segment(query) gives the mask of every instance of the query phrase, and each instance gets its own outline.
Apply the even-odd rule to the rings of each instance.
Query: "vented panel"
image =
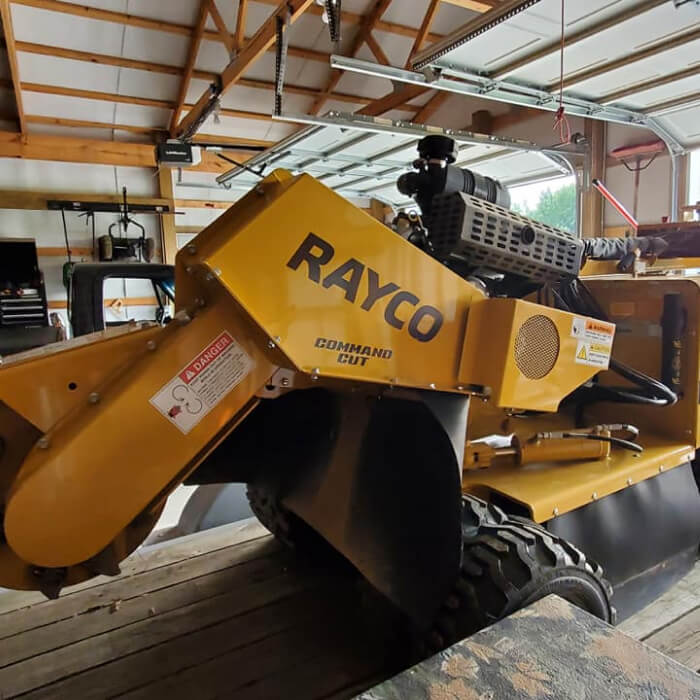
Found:
[[[537,282],[554,281],[579,275],[584,243],[565,232],[480,199],[459,193],[434,196],[429,224],[430,238],[434,249],[440,257],[458,256],[473,266],[487,267],[494,270],[513,273]]]
[[[531,317],[521,325],[516,338],[514,351],[516,364],[524,376],[530,379],[542,379],[552,370],[556,363],[560,348],[560,340],[558,331],[553,321],[545,315],[536,315]]]

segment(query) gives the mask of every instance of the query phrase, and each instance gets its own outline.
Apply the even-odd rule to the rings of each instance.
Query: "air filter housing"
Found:
[[[578,276],[581,265],[584,247],[583,242],[566,232],[478,198],[460,192],[437,195],[433,198],[430,218],[428,222],[429,238],[436,256],[446,260],[455,258],[477,267],[485,267],[496,271],[515,274],[536,282],[555,282],[565,278]]]

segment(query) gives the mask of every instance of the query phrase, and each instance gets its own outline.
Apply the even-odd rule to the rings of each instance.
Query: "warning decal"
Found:
[[[603,369],[607,369],[609,364],[611,349],[611,345],[603,344],[590,343],[583,341],[579,341],[577,345],[575,360],[576,364],[581,364],[598,367]]]
[[[150,399],[150,403],[166,418],[185,434],[189,433],[224,397],[248,375],[254,366],[253,360],[249,357],[228,331],[224,331],[210,343],[169,382]]]
[[[591,342],[612,345],[615,329],[614,324],[589,318],[574,317],[572,324],[571,337]]]

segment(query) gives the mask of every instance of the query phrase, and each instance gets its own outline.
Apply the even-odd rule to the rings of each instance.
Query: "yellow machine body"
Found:
[[[63,586],[111,569],[142,541],[155,521],[166,496],[228,439],[244,432],[261,408],[318,387],[335,394],[346,418],[339,423],[340,443],[328,448],[328,471],[289,496],[292,506],[306,500],[312,525],[337,518],[327,529],[348,545],[351,560],[391,597],[398,585],[376,551],[374,559],[362,559],[377,537],[353,530],[363,483],[373,484],[374,474],[351,466],[350,451],[359,444],[368,403],[381,418],[373,438],[380,464],[385,437],[409,435],[421,449],[420,426],[434,425],[436,453],[455,454],[444,484],[455,482],[454,517],[459,518],[459,480],[467,493],[500,495],[524,505],[537,521],[572,509],[688,460],[698,442],[698,287],[694,280],[681,281],[693,341],[684,348],[685,397],[663,417],[631,407],[625,421],[643,423],[643,457],[617,451],[585,460],[507,466],[460,473],[465,441],[494,433],[520,433],[510,409],[548,412],[527,422],[529,431],[571,425],[572,418],[556,411],[564,397],[607,367],[615,330],[612,325],[517,299],[487,299],[480,290],[309,176],[275,171],[179,252],[176,264],[177,316],[167,327],[137,327],[97,334],[8,359],[0,368],[0,499],[4,515],[0,544],[0,586],[23,589],[46,586],[46,572],[56,572]],[[658,340],[643,324],[657,324],[663,289],[603,280],[592,286],[619,325],[613,352],[626,356],[643,346],[649,373],[658,374]],[[417,499],[422,478],[431,479],[443,468],[431,462],[428,448],[425,474],[401,467],[404,454],[386,481],[390,489],[411,483]],[[406,427],[396,428],[384,406],[397,397],[403,400],[404,418]],[[284,452],[275,467],[290,478],[295,467]],[[420,519],[401,511],[401,528],[421,527]],[[636,327],[614,312],[633,304]],[[320,496],[332,492],[343,502],[328,506]],[[472,394],[485,401],[473,401],[468,432],[465,418]],[[431,557],[432,543],[427,537],[422,556]],[[441,518],[442,504],[434,503],[434,518]],[[599,423],[608,409],[594,409]],[[411,550],[406,560],[419,567]]]

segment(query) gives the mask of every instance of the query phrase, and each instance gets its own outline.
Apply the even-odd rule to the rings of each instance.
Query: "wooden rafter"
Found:
[[[49,11],[120,24],[139,27],[145,29],[191,37],[195,28],[185,25],[129,14],[80,5],[60,0],[10,0],[15,4],[21,4]],[[374,29],[388,33],[415,39],[418,29],[397,23],[379,20]],[[341,16],[343,22],[352,25],[361,24],[363,15],[343,10]],[[213,32],[206,30],[204,34],[204,39],[215,42],[222,42],[219,32]],[[312,14],[320,16],[324,9],[316,5],[311,5],[307,11]],[[279,6],[279,0],[251,0],[260,4]],[[438,41],[444,36],[432,33],[426,38],[430,42]],[[318,60],[328,63],[328,54],[320,54]]]
[[[403,105],[407,102],[424,93],[426,89],[420,86],[412,85],[403,85],[396,90],[372,102],[368,105],[357,112],[358,114],[370,116],[379,116],[387,112],[400,107],[403,109]]]
[[[233,36],[229,31],[216,5],[215,0],[211,0],[209,7],[209,12],[216,27],[222,42],[224,43],[230,55],[234,53],[235,49],[235,40]]]
[[[282,2],[276,11],[267,19],[256,33],[244,46],[222,72],[219,94],[223,94],[241,79],[244,72],[264,53],[274,44],[276,37],[276,31],[277,17],[289,13],[288,19],[290,23],[294,23],[314,0],[287,0]],[[178,135],[188,132],[201,118],[208,106],[209,90],[202,95],[195,105],[173,130],[173,134]]]
[[[0,0],[0,16],[2,20],[3,32],[10,70],[10,74],[15,97],[17,112],[17,116],[21,133],[26,133],[26,123],[23,106],[19,73],[11,14],[11,10],[9,0]]]
[[[410,62],[412,58],[421,48],[430,30],[430,28],[439,9],[441,0],[429,0],[429,3],[413,45],[409,53],[405,66],[410,68]]]
[[[377,22],[385,12],[392,0],[375,0],[371,9],[358,29],[348,55],[355,57],[358,52],[364,43],[367,42],[371,49],[379,60],[388,64],[389,62],[384,53],[375,41],[373,51],[372,44],[371,34]],[[310,114],[318,114],[342,77],[343,72],[339,70],[333,70],[331,75],[322,93],[312,106],[310,110]],[[380,56],[376,55],[379,50]]]
[[[173,137],[176,133],[177,127],[186,98],[195,65],[207,19],[213,0],[200,0],[199,11],[197,21],[190,45],[186,64],[181,82],[177,100],[171,117],[169,131]]]
[[[406,67],[410,66],[413,56],[420,50],[440,7],[440,0],[429,0],[428,6],[420,27],[419,31],[406,61]],[[438,91],[422,108],[416,115],[413,121],[423,125],[448,98],[447,93]]]
[[[149,72],[178,76],[184,75],[184,69],[178,66],[157,63],[91,52],[87,52],[27,42],[16,42],[17,51],[97,64],[110,65]],[[352,94],[344,93],[333,93],[329,98],[337,101],[360,105],[368,104],[372,99]],[[285,83],[285,91],[294,94],[299,94],[317,98],[321,93],[319,89],[297,85]],[[274,90],[274,83],[270,81],[247,79],[241,79],[238,84],[243,87],[247,87],[264,90]],[[217,74],[213,72],[194,70],[191,78],[211,82],[217,78]]]
[[[236,50],[240,51],[244,45],[245,37],[245,29],[247,20],[248,0],[239,0],[237,12],[236,26],[234,42]]]
[[[466,9],[483,13],[498,6],[501,0],[443,0],[444,2]]]
[[[451,96],[449,92],[443,91],[437,91],[437,93],[429,99],[421,109],[417,113],[412,121],[418,124],[425,124],[433,115]]]

